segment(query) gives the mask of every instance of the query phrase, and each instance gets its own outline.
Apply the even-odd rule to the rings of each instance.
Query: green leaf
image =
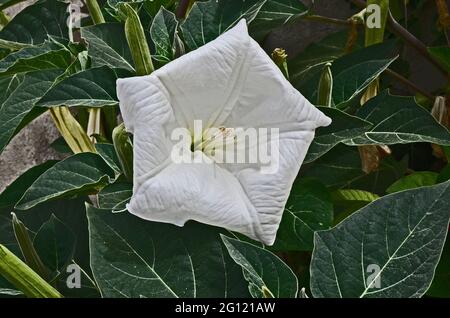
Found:
[[[434,47],[428,48],[429,53],[445,68],[448,73],[450,73],[450,47],[446,46],[441,46],[443,47]]]
[[[27,265],[41,277],[47,281],[49,277],[49,272],[44,264],[41,259],[33,245],[32,239],[31,238],[32,234],[21,221],[17,218],[16,214],[12,213],[12,225],[15,237],[17,242],[19,246],[23,257]]]
[[[397,56],[397,41],[391,41],[361,49],[357,49],[348,54],[341,56],[344,52],[340,47],[342,40],[338,35],[331,37],[329,47],[325,44],[314,46],[303,54],[301,54],[292,60],[289,65],[293,86],[299,90],[307,98],[313,101],[317,100],[318,86],[322,72],[324,63],[332,62],[331,71],[334,77],[333,84],[333,103],[338,107],[343,108],[352,102],[356,100],[359,106],[359,97],[367,86],[376,79],[376,77],[388,67]]]
[[[437,183],[438,174],[434,172],[424,171],[426,172],[415,172],[398,180],[389,187],[386,191],[389,194],[406,190],[413,189],[425,186],[429,186],[434,185]]]
[[[119,159],[113,145],[112,144],[100,143],[96,143],[95,146],[96,150],[98,153],[105,161],[115,172],[119,173],[121,172]]]
[[[333,223],[333,206],[329,192],[323,184],[313,179],[301,179],[294,183],[292,190],[286,205],[275,243],[273,247],[274,250],[291,251],[309,251],[313,249],[313,237],[315,231],[327,229],[331,227]]]
[[[395,61],[396,57],[390,59],[370,60],[359,63],[355,61],[355,64],[339,73],[333,73],[334,77],[333,96],[333,101],[336,106],[342,108],[342,105],[347,103],[360,95],[373,81],[377,79],[382,72],[383,72]]]
[[[13,210],[30,231],[30,235],[34,237],[34,233],[38,232],[43,223],[47,221],[53,214],[60,220],[70,227],[71,231],[77,234],[77,242],[74,260],[85,270],[87,274],[91,274],[90,268],[88,227],[85,210],[84,202],[88,198],[84,197],[73,200],[59,200],[47,202],[39,205],[27,211],[20,211],[14,210],[13,206],[4,208],[0,208],[0,242],[17,255],[21,254],[17,244],[12,227],[10,214]],[[92,283],[84,273],[81,278],[82,289],[68,289],[66,283],[64,275],[61,274],[56,288],[65,296],[85,297],[87,295],[96,296],[100,295],[92,287]],[[13,286],[7,283],[0,275],[0,288],[13,288]],[[85,291],[90,293],[85,295]]]
[[[49,89],[57,77],[62,74],[62,70],[46,70],[27,73],[21,82],[5,101],[1,107],[0,112],[0,154],[13,136],[20,130],[19,128],[25,120],[30,121],[31,118],[27,116],[33,109],[36,103]],[[38,112],[32,116],[35,118],[43,112]]]
[[[0,110],[2,106],[2,105],[23,81],[25,75],[23,74],[13,74],[15,75],[10,75],[6,77],[0,77]]]
[[[196,2],[193,6],[188,16],[181,26],[181,29],[187,46],[190,50],[194,50],[215,39],[220,35],[234,26],[237,22],[243,18],[249,23],[256,17],[266,0],[210,0],[205,2]]]
[[[432,284],[430,288],[427,292],[427,296],[443,298],[450,298],[450,284],[448,283],[450,280],[450,236],[447,236],[447,238],[442,255],[442,256],[436,269],[434,278]]]
[[[373,127],[371,123],[354,116],[349,115],[344,112],[334,108],[326,107],[318,107],[323,113],[332,119],[332,123],[327,127],[322,127],[316,130],[315,137],[309,149],[306,157],[304,161],[306,163],[316,160],[341,142],[358,136]]]
[[[267,0],[250,26],[250,32],[255,39],[262,39],[273,29],[279,26],[293,21],[297,18],[302,16],[308,13],[308,9],[302,2],[295,0]]]
[[[237,264],[242,267],[243,275],[249,285],[248,287],[251,295],[255,298],[296,298],[298,290],[298,284],[296,276],[288,266],[284,262],[271,252],[259,247],[246,242],[241,241],[221,235],[222,240],[230,255]]]
[[[50,69],[60,69],[67,68],[71,62],[71,55],[69,51],[63,47],[55,43],[47,41],[40,45],[27,47],[12,53],[2,60],[0,62],[0,76],[32,71]]]
[[[101,291],[103,297],[124,297],[128,298],[141,297],[245,297],[249,296],[241,268],[235,264],[228,254],[220,239],[221,230],[216,228],[194,222],[190,222],[182,228],[171,225],[146,221],[127,213],[113,214],[109,211],[96,209],[91,206],[87,206],[87,214],[89,223],[91,254],[91,265],[95,279]]]
[[[357,148],[345,146],[341,144],[336,147],[314,162],[308,165],[303,166],[301,172],[301,176],[306,177],[315,178],[319,180],[329,188],[334,189],[345,188],[366,190],[380,195],[384,195],[387,188],[395,181],[404,176],[408,163],[405,159],[399,162],[390,157],[385,158],[381,163],[379,169],[369,174],[362,172],[361,159]]]
[[[44,107],[57,107],[62,105],[71,107],[80,106],[91,107],[114,106],[118,105],[118,99],[116,93],[116,80],[119,78],[132,76],[128,71],[117,69],[111,69],[106,66],[90,69],[75,74],[62,80],[50,89],[39,101],[37,105]]]
[[[108,183],[110,177],[114,177],[114,173],[101,157],[92,153],[82,153],[72,156],[56,164],[41,175],[25,193],[16,206],[18,210],[27,210],[43,202],[54,199],[76,195],[81,195],[98,191]]]
[[[39,165],[35,166],[29,169],[21,175],[6,188],[0,195],[0,208],[10,206],[14,206],[21,198],[27,189],[35,182],[37,178],[54,165],[58,161],[51,160]]]
[[[156,50],[156,55],[152,55],[152,57],[160,61],[169,62],[175,58],[175,50],[176,52],[175,43],[177,30],[178,26],[178,22],[175,15],[171,12],[167,10],[162,6],[160,10],[157,14],[153,20],[151,25],[150,32],[151,38],[155,46]]]
[[[67,4],[59,1],[39,1],[34,4],[27,7],[17,14],[0,32],[0,47],[12,47],[23,46],[24,44],[33,45],[41,44],[47,39],[49,35],[66,39],[68,39],[67,17],[68,18]]]
[[[384,91],[367,103],[360,110],[357,114],[357,116],[374,124],[374,127],[369,131],[357,137],[344,142],[349,145],[362,145],[379,144],[384,145],[399,144],[419,142],[428,142],[443,145],[450,145],[450,133],[434,119],[430,113],[418,105],[413,97],[403,97],[390,95],[388,91]]]
[[[350,215],[356,211],[362,208],[368,204],[380,198],[378,195],[368,191],[351,189],[339,189],[331,193],[332,198],[335,212],[334,224],[338,224]]]
[[[332,196],[333,202],[348,202],[350,201],[355,202],[370,203],[380,198],[379,197],[379,196],[370,192],[361,190],[349,189],[345,189],[343,190],[337,190],[332,193]]]
[[[91,58],[93,68],[105,65],[111,68],[122,68],[134,72],[133,61],[126,39],[123,25],[119,23],[103,23],[95,25],[81,28],[81,36],[88,42],[88,53]]]
[[[72,261],[75,251],[76,237],[72,230],[68,227],[54,215],[52,215],[49,220],[43,224],[37,233],[34,239],[33,244],[44,265],[53,272],[52,279],[65,271],[68,264]]]
[[[114,183],[107,186],[100,191],[98,195],[98,204],[101,209],[107,209],[114,210],[117,206],[125,201],[129,201],[132,195],[132,189],[133,185],[129,183],[119,181]]]
[[[410,297],[421,297],[430,286],[438,262],[441,255],[447,232],[450,215],[450,181],[433,187],[427,187],[406,191],[383,197],[355,213],[331,230],[316,233],[314,250],[311,263],[311,290],[314,297],[380,297],[387,298]]]

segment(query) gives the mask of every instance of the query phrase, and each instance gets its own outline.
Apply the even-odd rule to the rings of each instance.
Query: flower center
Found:
[[[203,131],[201,140],[196,142],[194,141],[191,146],[191,150],[194,151],[199,150],[211,157],[215,157],[216,151],[226,151],[226,147],[235,143],[237,136],[236,129],[234,128],[219,127],[219,128],[213,127],[207,129]]]

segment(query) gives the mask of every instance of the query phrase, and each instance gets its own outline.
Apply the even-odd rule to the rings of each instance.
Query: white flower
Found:
[[[179,58],[147,76],[119,79],[117,85],[121,111],[127,130],[134,134],[134,181],[133,196],[127,207],[130,212],[146,220],[176,224],[182,227],[189,219],[239,232],[272,246],[294,180],[304,159],[317,127],[329,125],[332,121],[312,105],[286,80],[278,68],[254,40],[249,36],[245,20],[241,20],[236,26],[213,41],[194,51]],[[279,128],[279,156],[277,173],[263,173],[258,165],[205,162],[199,163],[174,163],[170,156],[175,143],[171,139],[171,134],[176,128],[184,127],[193,132],[194,121],[202,120],[206,127],[220,127],[225,131],[233,132],[235,128]],[[199,158],[212,155],[196,146],[193,156]]]

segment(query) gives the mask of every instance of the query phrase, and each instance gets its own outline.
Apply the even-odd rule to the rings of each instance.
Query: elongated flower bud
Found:
[[[50,113],[55,124],[57,128],[68,145],[75,154],[83,152],[96,152],[95,148],[86,133],[76,119],[72,115],[67,107],[56,107],[50,109]]]
[[[133,8],[133,7],[126,3],[121,3],[119,7],[120,15],[125,18],[125,32],[127,41],[132,55],[136,70],[138,75],[148,75],[153,72],[154,68],[149,47],[147,41],[140,19],[137,13]]]
[[[277,48],[272,52],[271,56],[274,62],[280,69],[283,73],[287,79],[289,79],[289,75],[287,63],[287,58],[288,56],[283,48]]]
[[[439,18],[439,23],[441,27],[445,30],[449,29],[450,27],[450,17],[449,10],[447,5],[446,0],[435,0],[438,12]]]
[[[331,107],[332,105],[333,78],[332,72],[331,69],[331,63],[326,63],[324,68],[319,82],[317,102],[317,105]]]
[[[121,166],[123,172],[126,178],[131,182],[133,178],[133,147],[131,141],[123,123],[116,127],[113,131],[112,136],[114,147],[118,156]]]
[[[47,269],[41,260],[34,247],[27,228],[25,226],[17,217],[14,213],[11,213],[12,217],[12,224],[15,236],[18,243],[23,256],[28,266],[39,274],[42,278],[47,279],[49,274]]]
[[[8,280],[13,285],[28,297],[37,298],[62,298],[62,295],[15,255],[4,246],[0,244],[0,274]]]

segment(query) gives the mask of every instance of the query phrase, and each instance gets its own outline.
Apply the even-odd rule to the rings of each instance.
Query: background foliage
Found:
[[[50,112],[62,136],[53,146],[64,155],[65,160],[45,162],[26,171],[0,195],[0,287],[0,297],[17,297],[43,295],[30,292],[33,286],[25,285],[7,275],[6,248],[25,262],[23,276],[34,272],[44,281],[43,290],[70,297],[300,297],[299,289],[305,288],[306,295],[317,297],[450,297],[448,224],[450,216],[450,116],[447,84],[436,91],[428,92],[408,80],[408,61],[402,53],[405,49],[418,51],[423,59],[448,78],[450,55],[448,44],[449,16],[442,1],[437,0],[434,12],[437,23],[431,26],[436,34],[432,47],[426,48],[414,35],[425,1],[367,1],[382,5],[386,29],[366,30],[360,14],[341,20],[316,15],[314,6],[309,7],[296,0],[221,0],[195,1],[153,0],[127,1],[139,16],[154,67],[158,68],[214,39],[245,17],[253,37],[262,43],[274,29],[300,19],[344,25],[345,29],[316,42],[280,65],[293,85],[334,121],[330,126],[318,130],[288,201],[274,247],[267,247],[225,230],[193,222],[182,228],[140,220],[128,213],[121,213],[133,192],[126,163],[130,154],[118,146],[114,131],[119,113],[115,79],[141,73],[121,9],[124,1],[99,1],[100,12],[95,10],[96,1],[88,1],[91,17],[82,18],[82,26],[69,32],[67,3],[55,0],[39,0],[22,11],[11,21],[2,14],[0,37],[0,152],[21,129],[45,112]],[[67,288],[67,266],[72,264],[82,269],[81,289]],[[356,12],[366,6],[365,1],[352,1]],[[0,0],[2,10],[17,1]],[[376,263],[381,270],[375,274],[367,268]],[[382,286],[375,286],[379,277]]]

